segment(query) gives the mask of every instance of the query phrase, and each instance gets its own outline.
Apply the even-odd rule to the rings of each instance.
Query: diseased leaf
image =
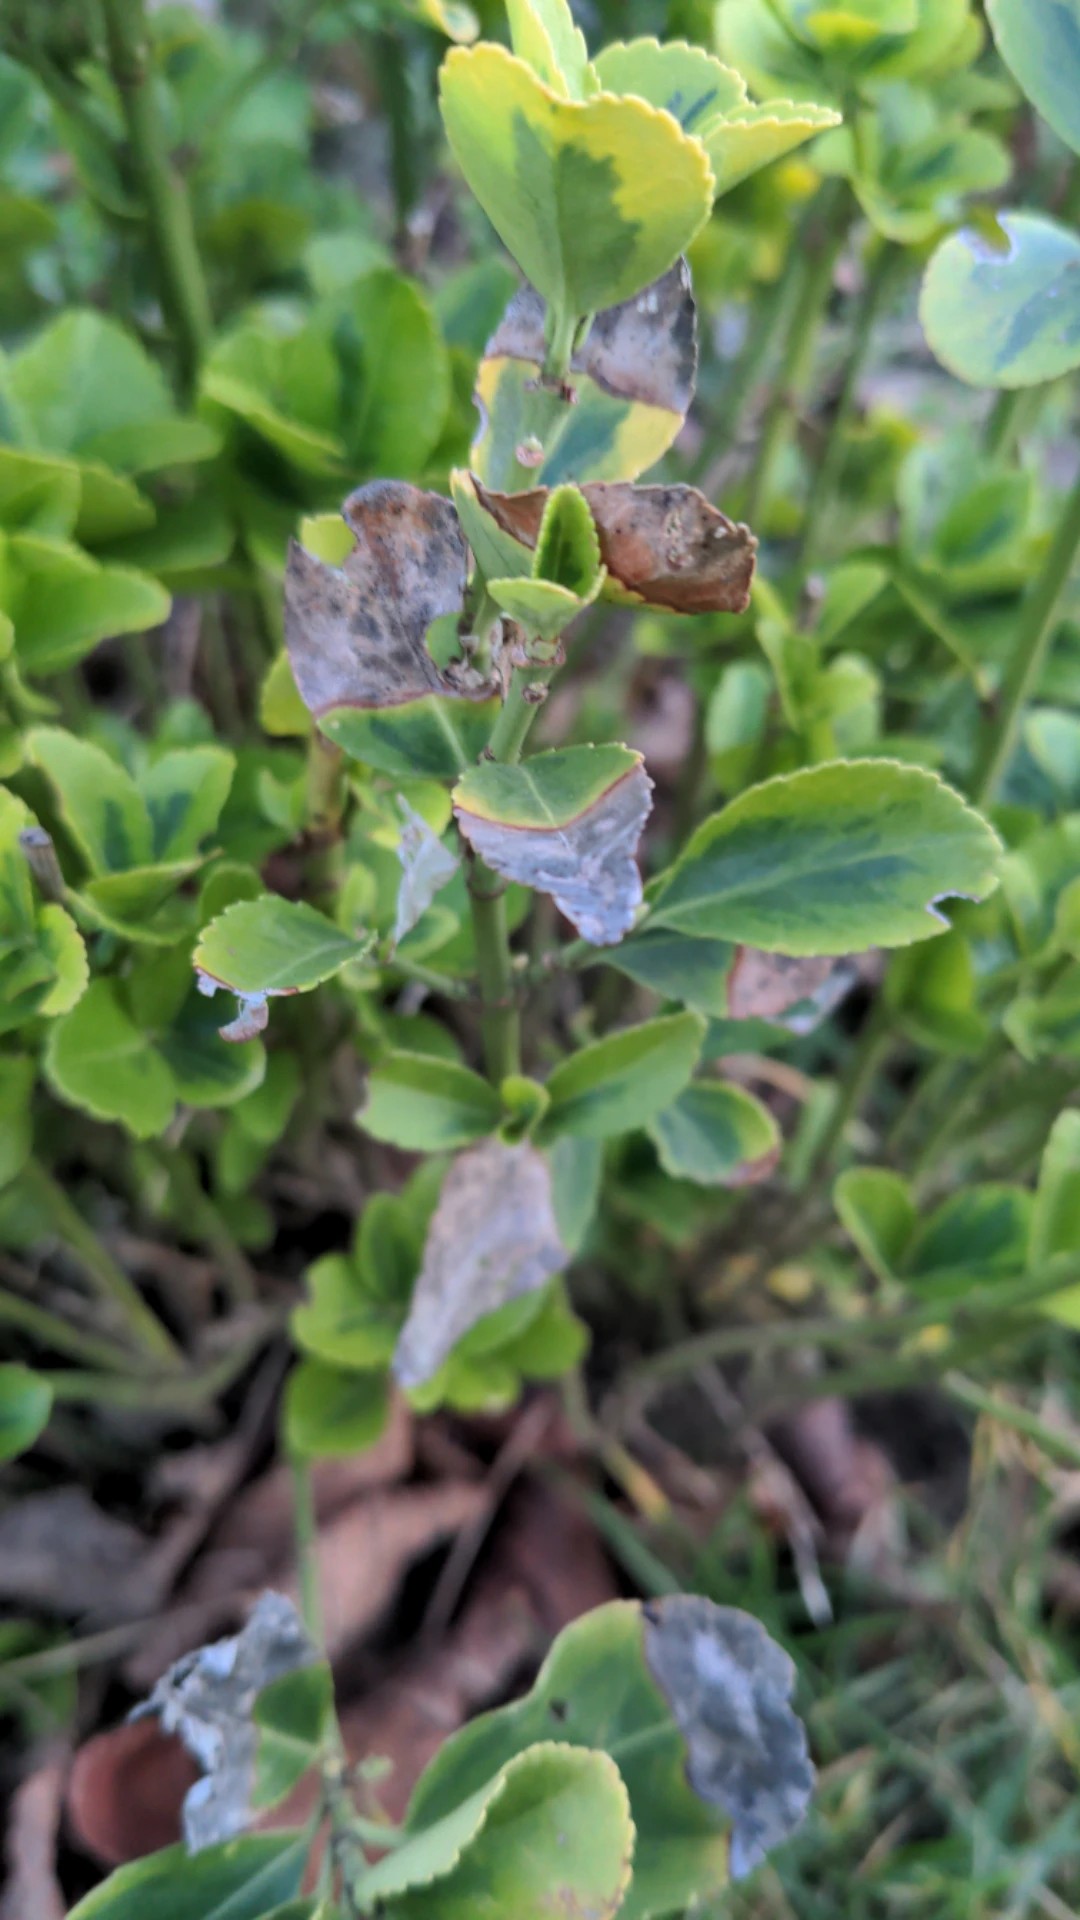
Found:
[[[825,764],[751,788],[697,830],[653,901],[650,923],[695,935],[736,940],[770,951],[806,956],[906,945],[929,936],[947,925],[936,904],[950,897],[984,898],[996,885],[1000,845],[991,827],[934,774],[888,761],[854,761]]]
[[[356,1117],[363,1129],[373,1137],[415,1151],[437,1152],[471,1143],[494,1131],[502,1114],[499,1097],[488,1081],[462,1065],[423,1054],[395,1051],[381,1057],[369,1075],[365,1102]]]
[[[1080,367],[1080,239],[1068,229],[1040,214],[1008,211],[997,215],[997,233],[970,227],[950,236],[934,254],[924,282],[919,311],[933,354],[957,377],[973,385],[1015,389],[1042,384]]]
[[[298,691],[324,733],[355,756],[391,774],[454,776],[475,758],[490,731],[494,710],[492,688],[467,669],[440,670],[426,647],[425,635],[435,619],[463,611],[467,551],[452,503],[442,497],[399,482],[376,481],[348,496],[341,513],[356,542],[340,566],[329,565],[292,542],[286,572],[286,643]]]
[[[528,285],[514,295],[479,364],[474,396],[481,423],[471,453],[472,467],[485,486],[510,491],[565,482],[633,480],[662,456],[679,432],[693,393],[697,366],[696,314],[687,264],[681,258],[664,276],[630,300],[598,313],[570,363],[573,406],[560,409],[544,440],[538,464],[518,458],[527,434],[530,401],[545,358],[545,304]]]
[[[656,1116],[648,1128],[663,1167],[673,1178],[687,1179],[704,1186],[742,1187],[765,1177],[777,1163],[781,1138],[774,1118],[762,1104],[743,1089],[715,1081],[699,1080],[690,1084],[669,1107]]]
[[[459,829],[489,867],[515,881],[548,894],[584,938],[597,945],[616,944],[633,923],[643,895],[634,854],[652,804],[652,784],[644,770],[642,756],[624,747],[582,747],[542,753],[515,767],[487,762],[467,773],[454,790],[453,801]]]
[[[988,0],[987,11],[999,52],[1029,100],[1058,135],[1075,152],[1080,154],[1080,5],[1077,0]]]
[[[674,1596],[651,1607],[623,1601],[594,1609],[559,1635],[531,1692],[524,1699],[476,1719],[445,1743],[417,1786],[406,1820],[407,1832],[422,1835],[436,1823],[466,1818],[465,1807],[510,1757],[556,1732],[561,1743],[608,1752],[627,1786],[636,1836],[632,1877],[619,1920],[654,1920],[708,1905],[729,1883],[729,1822],[738,1836],[738,1864],[783,1833],[805,1806],[811,1783],[804,1736],[788,1704],[793,1670],[786,1656],[748,1616],[691,1597]],[[698,1781],[714,1798],[706,1802],[696,1789]]]
[[[430,1227],[410,1311],[395,1348],[393,1371],[403,1386],[416,1389],[432,1378],[459,1340],[482,1318],[540,1289],[567,1261],[554,1213],[550,1172],[545,1157],[528,1143],[511,1146],[491,1140],[457,1158],[446,1177]]]
[[[744,612],[748,606],[757,542],[746,526],[733,524],[696,489],[684,486],[638,486],[616,482],[584,484],[581,489],[597,527],[601,558],[612,583],[631,599],[685,613]],[[500,493],[475,482],[476,500],[502,531],[530,550],[536,547],[547,499],[546,488],[511,494]]]
[[[694,1013],[685,1013],[627,1028],[586,1045],[557,1066],[546,1083],[552,1104],[540,1128],[545,1141],[567,1134],[599,1140],[644,1126],[676,1098],[693,1073],[705,1034],[705,1021]]]
[[[451,51],[440,73],[440,103],[450,145],[472,191],[526,277],[566,322],[631,297],[669,269],[707,219],[712,201],[713,179],[704,150],[669,117],[639,100],[599,94],[582,103],[568,101],[540,81],[524,61],[491,44]]]
[[[648,1668],[665,1696],[687,1747],[689,1783],[705,1802],[721,1807],[732,1821],[730,1875],[741,1880],[801,1824],[810,1801],[814,1779],[804,1729],[790,1705],[795,1682],[795,1664],[752,1616],[691,1595],[674,1595],[644,1607],[644,1648]]]
[[[316,1665],[318,1656],[291,1601],[276,1593],[263,1592],[239,1635],[198,1649],[176,1662],[157,1683],[138,1715],[157,1715],[165,1732],[177,1734],[204,1775],[186,1794],[183,1806],[183,1830],[188,1853],[195,1854],[235,1838],[251,1820],[256,1807],[272,1804],[272,1800],[255,1798],[257,1784],[269,1792],[267,1780],[257,1780],[261,1741],[255,1706],[266,1689],[286,1676]],[[302,1769],[311,1765],[318,1747],[318,1735]],[[281,1791],[286,1793],[299,1775],[294,1774]],[[274,1726],[275,1717],[271,1701],[268,1725]]]
[[[799,1033],[812,1031],[846,996],[859,979],[856,964],[847,957],[824,957],[798,958],[742,946],[737,949],[727,984],[727,1014],[737,1020],[758,1018],[778,1022]]]
[[[397,851],[403,871],[398,893],[394,933],[395,946],[418,923],[437,894],[457,873],[461,862],[446,847],[424,818],[400,795],[398,801],[404,824]]]

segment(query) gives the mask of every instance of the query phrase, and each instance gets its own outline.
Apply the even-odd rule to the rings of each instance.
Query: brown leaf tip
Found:
[[[813,1792],[814,1774],[808,1755],[805,1729],[790,1705],[795,1679],[794,1663],[757,1620],[740,1610],[722,1607],[696,1595],[673,1595],[644,1607],[644,1649],[647,1666],[668,1704],[686,1745],[688,1783],[705,1802],[722,1808],[731,1820],[730,1869],[733,1880],[742,1879],[801,1824]]]

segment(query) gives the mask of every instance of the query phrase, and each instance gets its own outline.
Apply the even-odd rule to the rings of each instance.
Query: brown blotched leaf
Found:
[[[177,1734],[204,1774],[184,1796],[183,1831],[189,1853],[228,1841],[249,1823],[258,1735],[252,1715],[257,1696],[276,1679],[316,1662],[319,1657],[292,1602],[278,1593],[262,1593],[241,1633],[233,1639],[213,1643],[181,1658],[158,1682],[148,1700],[137,1710],[138,1716],[157,1715],[165,1732]]]
[[[395,1349],[393,1371],[403,1387],[418,1387],[433,1377],[458,1340],[482,1317],[540,1287],[566,1264],[554,1211],[549,1168],[543,1156],[527,1143],[510,1147],[492,1139],[458,1156],[448,1173],[431,1224],[411,1308]]]
[[[426,648],[425,634],[435,618],[461,612],[466,580],[467,550],[450,500],[401,482],[376,481],[353,492],[341,512],[357,543],[339,568],[319,560],[294,541],[288,555],[285,591],[286,645],[300,695],[314,716],[341,707],[382,708],[395,706],[430,695],[480,697],[491,690],[442,673]]]
[[[133,1527],[98,1508],[83,1488],[74,1485],[26,1495],[0,1514],[0,1599],[20,1607],[97,1623],[135,1617],[161,1604],[161,1579],[152,1564],[151,1543]]]
[[[728,980],[728,1014],[734,1019],[780,1020],[805,1004],[805,1014],[784,1022],[800,1033],[810,1031],[839,1004],[859,978],[857,963],[848,957],[800,958],[765,952],[745,946],[738,948]]]
[[[596,313],[586,337],[572,357],[571,374],[585,375],[614,396],[685,415],[692,397],[697,367],[696,315],[688,264],[681,258],[663,276],[630,301]],[[525,284],[512,298],[498,327],[485,348],[484,359],[514,358],[542,367],[545,356],[545,303],[532,287]]]
[[[613,581],[644,602],[688,614],[747,610],[758,542],[746,526],[733,524],[694,487],[587,482],[581,487],[598,531],[601,559]],[[546,487],[510,494],[489,490],[476,480],[477,499],[501,529],[530,549],[535,549],[548,494]]]
[[[742,1878],[802,1823],[815,1782],[804,1727],[790,1705],[795,1679],[794,1663],[753,1616],[692,1595],[674,1595],[645,1606],[644,1648],[649,1670],[666,1699],[686,1745],[688,1782],[704,1801],[722,1808],[732,1821],[730,1867],[732,1879]]]

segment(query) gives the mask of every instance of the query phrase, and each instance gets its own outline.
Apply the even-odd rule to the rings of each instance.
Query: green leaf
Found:
[[[55,792],[65,826],[86,859],[94,876],[116,873],[148,865],[152,858],[152,837],[148,811],[128,771],[101,748],[54,727],[31,730],[27,742],[29,754],[46,775]]]
[[[974,385],[1013,389],[1042,384],[1080,367],[1080,241],[1073,233],[1042,215],[1020,212],[1000,213],[995,229],[966,228],[946,240],[933,257],[923,285],[920,313],[929,344],[939,360],[959,378]]]
[[[178,1845],[121,1868],[73,1909],[68,1920],[146,1920],[151,1913],[154,1920],[265,1920],[269,1910],[298,1895],[310,1850],[309,1834],[288,1831],[242,1838],[190,1856]]]
[[[35,1061],[28,1055],[4,1054],[0,1056],[0,1188],[8,1184],[22,1169],[31,1153],[33,1136],[32,1099],[36,1077]]]
[[[527,277],[564,321],[628,299],[666,272],[703,224],[711,207],[713,178],[703,149],[668,117],[638,100],[599,95],[582,104],[567,102],[540,82],[525,63],[492,44],[452,51],[441,70],[441,106],[450,144],[472,191]]]
[[[812,1775],[806,1759],[805,1734],[787,1704],[794,1676],[792,1663],[749,1616],[680,1594],[645,1607],[635,1602],[617,1602],[592,1611],[559,1635],[529,1696],[472,1722],[444,1745],[416,1788],[405,1825],[409,1833],[446,1832],[469,1820],[471,1801],[509,1758],[552,1736],[576,1748],[603,1749],[614,1760],[628,1790],[636,1835],[632,1882],[620,1911],[621,1920],[645,1920],[704,1904],[723,1891],[731,1874],[742,1874],[797,1825],[808,1801]]]
[[[567,99],[583,101],[598,90],[597,75],[590,65],[584,36],[575,23],[567,0],[506,0],[513,52],[526,63],[553,92]]]
[[[319,1761],[331,1735],[333,1724],[334,1690],[329,1664],[320,1661],[283,1674],[260,1691],[250,1714],[256,1731],[255,1765],[250,1804],[253,1813],[277,1806]]]
[[[51,674],[77,662],[103,639],[160,625],[167,618],[172,601],[164,589],[147,575],[125,567],[100,564],[78,548],[29,533],[12,536],[8,543],[9,572],[5,592],[6,605],[15,625],[20,666],[29,676]]]
[[[917,1225],[917,1214],[909,1183],[888,1169],[858,1168],[841,1174],[834,1188],[834,1202],[838,1216],[871,1271],[882,1283],[894,1279],[900,1270]]]
[[[598,945],[614,945],[632,925],[643,896],[635,852],[652,804],[652,784],[644,772],[642,756],[622,746],[580,746],[540,754],[517,766],[488,762],[470,770],[453,790],[453,804],[461,833],[493,871],[548,895],[584,938]]]
[[[122,1006],[115,981],[100,979],[92,981],[75,1007],[50,1027],[44,1059],[45,1075],[59,1096],[99,1119],[121,1121],[138,1139],[158,1138],[170,1121],[176,1101],[172,1073]]]
[[[341,430],[355,468],[373,474],[420,475],[439,441],[450,399],[449,359],[428,301],[416,283],[388,269],[369,274],[333,302],[335,346],[358,390]]]
[[[394,1051],[381,1058],[369,1075],[365,1102],[356,1116],[359,1125],[373,1137],[413,1151],[437,1152],[477,1141],[494,1131],[501,1116],[501,1101],[491,1084],[466,1067],[428,1055]]]
[[[554,1069],[547,1083],[552,1104],[540,1130],[543,1140],[553,1140],[564,1133],[597,1140],[645,1125],[673,1101],[692,1076],[704,1036],[706,1022],[694,1013],[684,1013],[628,1028],[585,1046]]]
[[[217,1015],[193,981],[182,1005],[168,1026],[156,1035],[157,1050],[171,1072],[176,1099],[192,1107],[214,1109],[229,1106],[246,1098],[261,1085],[268,1062],[262,1045],[254,1038],[232,1046],[222,1044]]]
[[[716,1082],[698,1081],[688,1086],[674,1103],[659,1114],[647,1129],[657,1149],[662,1167],[674,1178],[688,1179],[705,1186],[740,1186],[757,1177],[761,1164],[773,1161],[780,1147],[780,1132],[770,1112],[757,1100],[741,1088]]]
[[[647,924],[604,958],[618,971],[666,999],[677,1001],[709,1018],[724,1018],[728,1011],[727,981],[736,949],[729,943],[717,940],[699,939]]]
[[[1035,1271],[1059,1255],[1075,1255],[1080,1248],[1080,1113],[1068,1109],[1055,1120],[1042,1156],[1031,1222],[1029,1260]],[[1080,1326],[1080,1286],[1072,1286],[1046,1301],[1041,1310],[1049,1316],[1075,1328]]]
[[[52,1410],[53,1396],[51,1388],[27,1367],[17,1364],[0,1365],[0,1461],[10,1460],[31,1447],[47,1425]]]
[[[284,1437],[287,1450],[305,1459],[340,1458],[359,1453],[374,1445],[385,1428],[389,1412],[388,1375],[347,1369],[308,1359],[299,1363],[291,1373],[286,1389],[284,1409]]]
[[[258,899],[237,901],[201,931],[192,964],[212,981],[240,995],[308,992],[365,952],[364,943],[342,932],[334,923],[305,903],[289,901],[277,895],[265,894]]]
[[[112,456],[98,446],[119,430],[135,426],[171,428],[175,415],[168,386],[159,368],[131,334],[112,319],[92,310],[70,310],[53,321],[12,359],[9,370],[10,393],[25,414],[34,446],[110,461]]]
[[[1080,153],[1080,5],[1077,0],[988,0],[987,11],[999,52],[1025,94],[1058,135],[1075,152]]]
[[[553,1911],[584,1913],[605,1920],[617,1913],[630,1876],[633,1833],[626,1791],[616,1766],[605,1754],[540,1741],[507,1761],[497,1776],[439,1826],[409,1841],[359,1877],[357,1898],[393,1920],[424,1920],[437,1911],[440,1920],[475,1920],[480,1913],[494,1920],[540,1920]]]
[[[559,407],[544,434],[540,464],[526,465],[518,456],[528,437],[530,412],[545,356],[545,305],[527,285],[515,293],[479,364],[474,397],[482,425],[469,455],[473,469],[487,486],[512,491],[523,485],[556,485],[569,481],[631,480],[657,462],[678,434],[690,404],[696,371],[696,316],[688,268],[682,259],[640,296],[598,314],[570,361],[573,407]],[[498,577],[504,570],[497,562],[481,569]]]
[[[943,1301],[958,1298],[974,1284],[1021,1274],[1027,1266],[1034,1197],[1026,1190],[999,1182],[972,1186],[949,1197],[918,1228],[905,1253],[903,1277],[926,1294],[941,1294]]]
[[[698,936],[731,939],[771,951],[803,956],[844,954],[873,946],[901,946],[930,936],[947,925],[936,903],[955,896],[982,899],[996,886],[999,842],[989,825],[934,775],[889,761],[853,761],[819,766],[754,787],[698,828],[655,899],[649,923]]]
[[[214,832],[231,786],[236,763],[234,754],[216,746],[198,746],[165,753],[137,782],[150,818],[153,862],[174,862],[196,854],[204,839]]]

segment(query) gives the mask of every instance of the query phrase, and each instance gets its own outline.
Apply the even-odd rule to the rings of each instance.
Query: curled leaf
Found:
[[[232,1839],[248,1825],[255,1805],[259,1733],[254,1713],[258,1696],[276,1680],[316,1663],[318,1656],[292,1603],[278,1593],[262,1593],[240,1635],[201,1647],[172,1664],[136,1715],[157,1714],[165,1731],[177,1734],[204,1774],[189,1791],[183,1803],[183,1834],[190,1853]]]
[[[405,823],[397,851],[403,871],[398,893],[394,934],[395,946],[418,923],[438,892],[447,884],[457,871],[460,863],[448,850],[423,817],[400,795],[398,802]]]
[[[440,670],[428,650],[425,635],[435,619],[462,612],[466,575],[466,547],[452,503],[440,496],[400,482],[376,481],[352,493],[341,510],[356,543],[339,566],[329,565],[293,541],[288,557],[285,593],[286,644],[299,694],[326,734],[347,750],[392,772],[428,770],[422,758],[392,745],[402,723],[434,737],[434,771],[442,774],[448,746],[452,773],[474,758],[490,726],[490,715],[482,714],[475,748],[448,743],[439,702],[487,703],[493,690],[467,668]]]
[[[516,491],[527,477],[529,487],[571,481],[631,480],[662,457],[680,430],[693,395],[697,361],[696,314],[687,264],[682,258],[659,279],[630,300],[598,313],[570,363],[571,406],[560,409],[544,440],[539,465],[520,460],[530,401],[545,358],[545,303],[529,285],[514,295],[480,362],[474,398],[481,420],[472,451],[473,468],[485,485]]]
[[[730,1867],[733,1880],[743,1878],[778,1844],[799,1828],[809,1803],[814,1779],[803,1726],[790,1705],[795,1679],[794,1663],[754,1617],[696,1596],[674,1595],[644,1607],[644,1646],[647,1665],[669,1706],[687,1748],[687,1781],[702,1800],[722,1808],[732,1820]]]
[[[461,833],[494,871],[548,895],[584,938],[597,946],[616,944],[632,925],[642,898],[642,882],[634,855],[652,804],[652,783],[645,772],[641,755],[622,746],[573,748],[541,754],[516,767],[487,763],[466,773],[453,792],[455,812]]]
[[[405,1388],[421,1386],[433,1377],[458,1341],[483,1317],[540,1288],[565,1265],[567,1257],[554,1214],[550,1171],[545,1157],[529,1144],[510,1146],[491,1139],[457,1157],[447,1176],[431,1223],[410,1312],[395,1349],[393,1371]]]
[[[597,528],[601,559],[611,579],[631,599],[685,613],[742,612],[748,607],[757,543],[747,526],[732,523],[695,488],[684,486],[637,486],[623,482],[600,482],[581,487]],[[537,544],[547,499],[546,487],[509,495],[475,483],[476,500],[501,530],[532,551]]]

